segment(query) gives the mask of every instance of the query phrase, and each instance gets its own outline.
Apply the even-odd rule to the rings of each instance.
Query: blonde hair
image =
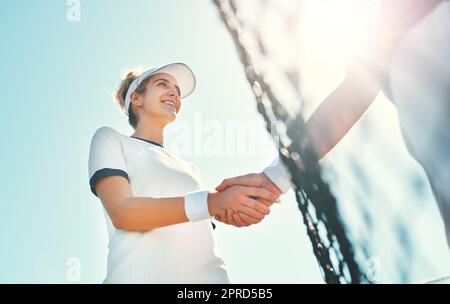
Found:
[[[113,98],[121,108],[122,112],[128,114],[128,120],[131,126],[136,129],[138,121],[138,117],[134,111],[131,103],[129,107],[128,113],[126,113],[125,104],[125,100],[127,92],[132,82],[141,74],[141,70],[135,70],[130,70],[124,73],[124,75],[117,89],[113,93]],[[146,85],[149,79],[149,78],[139,84],[135,91],[136,93],[141,94],[145,93]]]

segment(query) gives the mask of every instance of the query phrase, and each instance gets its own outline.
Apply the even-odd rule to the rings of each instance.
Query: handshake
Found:
[[[269,207],[275,202],[279,202],[278,198],[282,193],[264,173],[254,173],[223,180],[221,184],[216,187],[217,192],[212,192],[208,194],[208,206],[210,214],[217,220],[224,223],[238,227],[243,227],[255,224],[261,222],[270,211]]]

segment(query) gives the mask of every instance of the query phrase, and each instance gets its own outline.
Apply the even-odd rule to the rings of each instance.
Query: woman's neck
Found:
[[[159,125],[154,123],[146,122],[142,122],[144,123],[139,123],[135,131],[132,136],[151,141],[155,142],[161,145],[164,145],[164,126]]]

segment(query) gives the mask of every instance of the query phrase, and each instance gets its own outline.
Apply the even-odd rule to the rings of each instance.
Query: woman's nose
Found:
[[[173,89],[170,89],[169,93],[168,93],[170,97],[177,97],[178,95],[178,93],[176,89],[175,88],[171,88]]]

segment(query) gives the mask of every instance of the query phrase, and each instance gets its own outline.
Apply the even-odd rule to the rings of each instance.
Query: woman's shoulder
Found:
[[[119,133],[118,131],[111,127],[107,126],[103,126],[101,127],[100,127],[95,131],[94,135],[97,134],[115,134]]]
[[[124,135],[118,131],[111,127],[107,126],[102,126],[95,131],[92,139],[95,140],[103,140],[101,141],[110,140],[119,140],[119,142]]]

